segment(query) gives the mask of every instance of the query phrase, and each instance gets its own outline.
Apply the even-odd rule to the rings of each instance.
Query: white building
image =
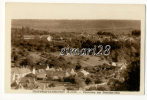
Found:
[[[47,67],[46,70],[49,70],[49,65],[47,63]]]
[[[48,36],[47,39],[48,41],[52,41],[52,37],[50,36]]]
[[[86,76],[90,73],[84,70],[81,70],[81,71],[84,75],[85,76]]]
[[[70,75],[77,75],[77,73],[72,69],[70,73]]]
[[[28,68],[22,68],[14,67],[16,68],[11,68],[12,81],[20,79],[22,77],[23,77],[28,74],[32,73],[32,71]]]
[[[116,63],[114,62],[112,62],[112,66],[116,66]]]

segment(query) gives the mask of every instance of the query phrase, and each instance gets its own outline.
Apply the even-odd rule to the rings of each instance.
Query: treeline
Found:
[[[141,31],[139,30],[133,30],[132,33],[132,35],[140,36],[141,35]]]
[[[23,27],[22,25],[22,28],[12,28],[11,31],[12,29],[12,34],[15,35],[47,35],[50,33],[48,31],[40,30],[36,30],[32,28],[28,27]]]
[[[114,34],[110,32],[102,31],[101,30],[97,32],[97,35],[105,35],[114,36]]]

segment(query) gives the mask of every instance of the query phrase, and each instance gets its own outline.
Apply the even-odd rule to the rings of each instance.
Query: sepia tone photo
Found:
[[[6,67],[10,69],[7,75],[9,77],[7,85],[9,85],[11,91],[34,91],[31,93],[40,93],[40,91],[45,92],[58,91],[63,92],[67,91],[71,91],[71,93],[79,93],[75,91],[84,91],[81,93],[93,93],[93,91],[102,91],[103,94],[120,94],[120,92],[140,92],[144,85],[143,81],[144,73],[144,64],[140,65],[144,62],[144,56],[142,57],[142,53],[144,54],[144,48],[141,48],[141,40],[144,39],[144,30],[142,31],[141,23],[142,19],[125,19],[111,18],[107,19],[96,18],[86,19],[69,19],[71,18],[60,19],[32,18],[31,19],[25,18],[11,18],[10,23],[9,37],[10,45],[9,51],[10,57],[10,66]]]

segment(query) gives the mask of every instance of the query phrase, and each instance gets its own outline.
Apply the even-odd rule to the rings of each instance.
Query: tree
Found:
[[[62,76],[59,76],[59,80],[57,81],[61,82],[64,82],[64,80]]]
[[[93,83],[93,82],[92,78],[88,77],[87,77],[85,81],[86,84],[88,85]]]
[[[20,65],[19,61],[15,61],[15,66],[17,67],[21,66]]]
[[[18,54],[21,54],[19,55],[24,56],[24,52],[23,51],[19,51]]]
[[[83,88],[85,86],[85,82],[80,78],[79,77],[75,77],[75,81],[76,87],[81,88]]]
[[[81,69],[81,65],[79,64],[77,64],[75,70],[80,70]]]
[[[27,58],[22,60],[20,64],[21,65],[26,65],[24,66],[28,65],[32,67],[34,66],[36,62],[35,60],[36,59],[31,56],[27,56]]]
[[[116,51],[113,50],[110,54],[111,54],[111,57],[113,61],[116,61],[117,60]]]
[[[126,90],[131,91],[139,91],[140,89],[140,60],[133,62],[129,65],[128,64],[127,71],[128,72],[124,73],[125,75],[127,73],[128,76],[125,76],[125,80],[124,85],[126,89]]]
[[[46,43],[45,48],[47,50],[51,49],[50,48],[50,44],[48,43]]]
[[[107,84],[109,87],[111,92],[112,91],[123,91],[125,87],[123,89],[122,83],[117,79],[110,79]]]
[[[112,59],[109,55],[107,56],[106,57],[110,64],[112,61]]]
[[[132,33],[132,35],[140,36],[141,32],[140,30],[133,30]]]
[[[101,83],[101,81],[98,77],[95,81],[95,84],[97,84]]]
[[[16,53],[14,56],[14,62],[17,62],[19,58],[19,57]]]
[[[109,80],[108,84],[110,88],[111,91],[139,91],[140,89],[140,62],[139,60],[135,62],[133,62],[127,66],[127,69],[123,71],[121,75],[119,76],[124,77],[124,80],[126,80],[122,82],[118,81],[120,80],[114,79]]]
[[[65,61],[65,58],[61,56],[60,55],[58,59],[61,61]]]
[[[13,58],[16,54],[16,51],[12,51],[11,55]],[[15,48],[14,47],[14,49],[15,49]]]

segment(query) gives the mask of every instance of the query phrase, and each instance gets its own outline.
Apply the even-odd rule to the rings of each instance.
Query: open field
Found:
[[[104,59],[105,60],[101,60],[100,56],[94,56],[90,55],[82,56],[68,55],[67,56],[63,56],[67,61],[71,61],[71,63],[76,64],[77,62],[81,62],[80,63],[82,67],[87,67],[99,65],[103,65],[103,63],[107,63],[109,62]],[[60,53],[61,52],[51,52],[51,54],[58,57]]]

